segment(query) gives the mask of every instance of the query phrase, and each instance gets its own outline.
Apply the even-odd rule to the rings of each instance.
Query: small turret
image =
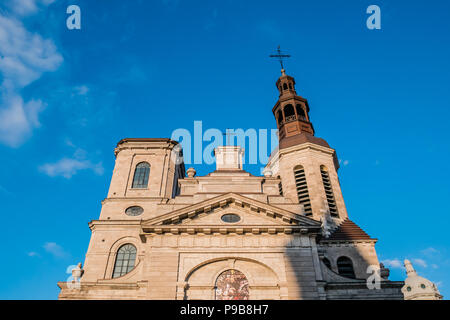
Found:
[[[404,300],[442,300],[443,297],[440,294],[435,284],[427,279],[424,278],[418,275],[414,268],[412,264],[409,260],[405,260],[404,263],[407,275],[405,282],[405,284],[401,290],[404,295]]]

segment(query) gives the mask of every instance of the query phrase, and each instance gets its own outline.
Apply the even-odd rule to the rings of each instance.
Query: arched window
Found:
[[[287,84],[285,82],[283,85],[284,90],[287,90],[288,88]]]
[[[277,114],[277,120],[280,127],[282,123],[283,121],[283,117],[282,112],[280,109]]]
[[[140,162],[136,167],[133,180],[132,187],[133,188],[147,188],[150,171],[150,165],[146,162]]]
[[[293,90],[292,89],[292,83],[289,83],[289,89]]]
[[[331,265],[330,261],[326,258],[324,257],[322,261],[323,261],[324,265],[325,264],[327,268],[331,269]]]
[[[291,104],[287,104],[284,109],[285,121],[287,122],[292,121],[296,119],[295,114],[294,108]]]
[[[297,104],[296,107],[297,114],[299,118],[300,119],[302,120],[306,120],[306,116],[305,112],[300,104]]]
[[[355,275],[354,271],[353,264],[350,258],[344,256],[338,258],[337,261],[338,272],[341,276],[354,279],[356,278]]]
[[[338,211],[333,191],[329,175],[328,170],[323,164],[320,168],[321,170],[322,179],[325,192],[327,201],[331,216],[338,216]]]
[[[137,251],[135,246],[131,244],[125,244],[119,248],[117,254],[114,268],[113,277],[114,278],[120,277],[130,272],[134,268],[136,259],[136,255]]]
[[[312,215],[312,210],[307,183],[305,173],[303,166],[298,166],[294,168],[294,173],[295,179],[298,198],[299,203],[303,205],[304,209],[305,215],[309,216]]]
[[[217,279],[215,287],[216,291],[216,300],[249,300],[249,286],[248,281],[244,274],[237,270],[227,270],[220,274]]]

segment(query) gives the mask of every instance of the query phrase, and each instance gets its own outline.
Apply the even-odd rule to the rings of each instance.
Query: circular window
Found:
[[[226,214],[221,217],[221,218],[223,222],[228,223],[236,223],[240,221],[241,220],[240,216],[239,216],[235,214]]]
[[[133,206],[128,208],[127,208],[125,212],[127,216],[137,216],[141,215],[144,211],[142,207],[138,206]]]
[[[423,284],[421,284],[421,288],[424,289],[427,287]]]
[[[407,289],[408,293],[409,292],[412,290],[411,287],[408,286]]]

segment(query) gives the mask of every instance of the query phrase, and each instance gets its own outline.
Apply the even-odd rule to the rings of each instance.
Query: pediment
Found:
[[[141,226],[144,233],[153,232],[159,233],[170,232],[174,233],[190,230],[193,232],[201,230],[206,230],[212,232],[223,230],[233,230],[237,232],[253,232],[257,231],[278,232],[285,232],[286,228],[295,232],[295,230],[306,232],[310,229],[317,230],[320,226],[320,222],[314,220],[268,204],[234,193],[228,193],[163,215],[159,217],[153,218],[142,222]],[[224,223],[221,218],[224,214],[235,214],[240,217],[240,221],[236,223]]]

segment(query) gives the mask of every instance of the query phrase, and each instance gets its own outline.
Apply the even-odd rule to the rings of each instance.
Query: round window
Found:
[[[128,208],[127,208],[125,212],[127,216],[137,216],[141,215],[144,211],[142,207],[138,206],[133,206]]]
[[[424,289],[427,287],[423,284],[421,284],[421,288]]]
[[[228,223],[236,223],[240,221],[241,220],[240,216],[239,216],[235,214],[226,214],[221,217],[221,218],[223,222]]]
[[[409,292],[412,290],[411,287],[408,286],[407,289],[408,293]]]

